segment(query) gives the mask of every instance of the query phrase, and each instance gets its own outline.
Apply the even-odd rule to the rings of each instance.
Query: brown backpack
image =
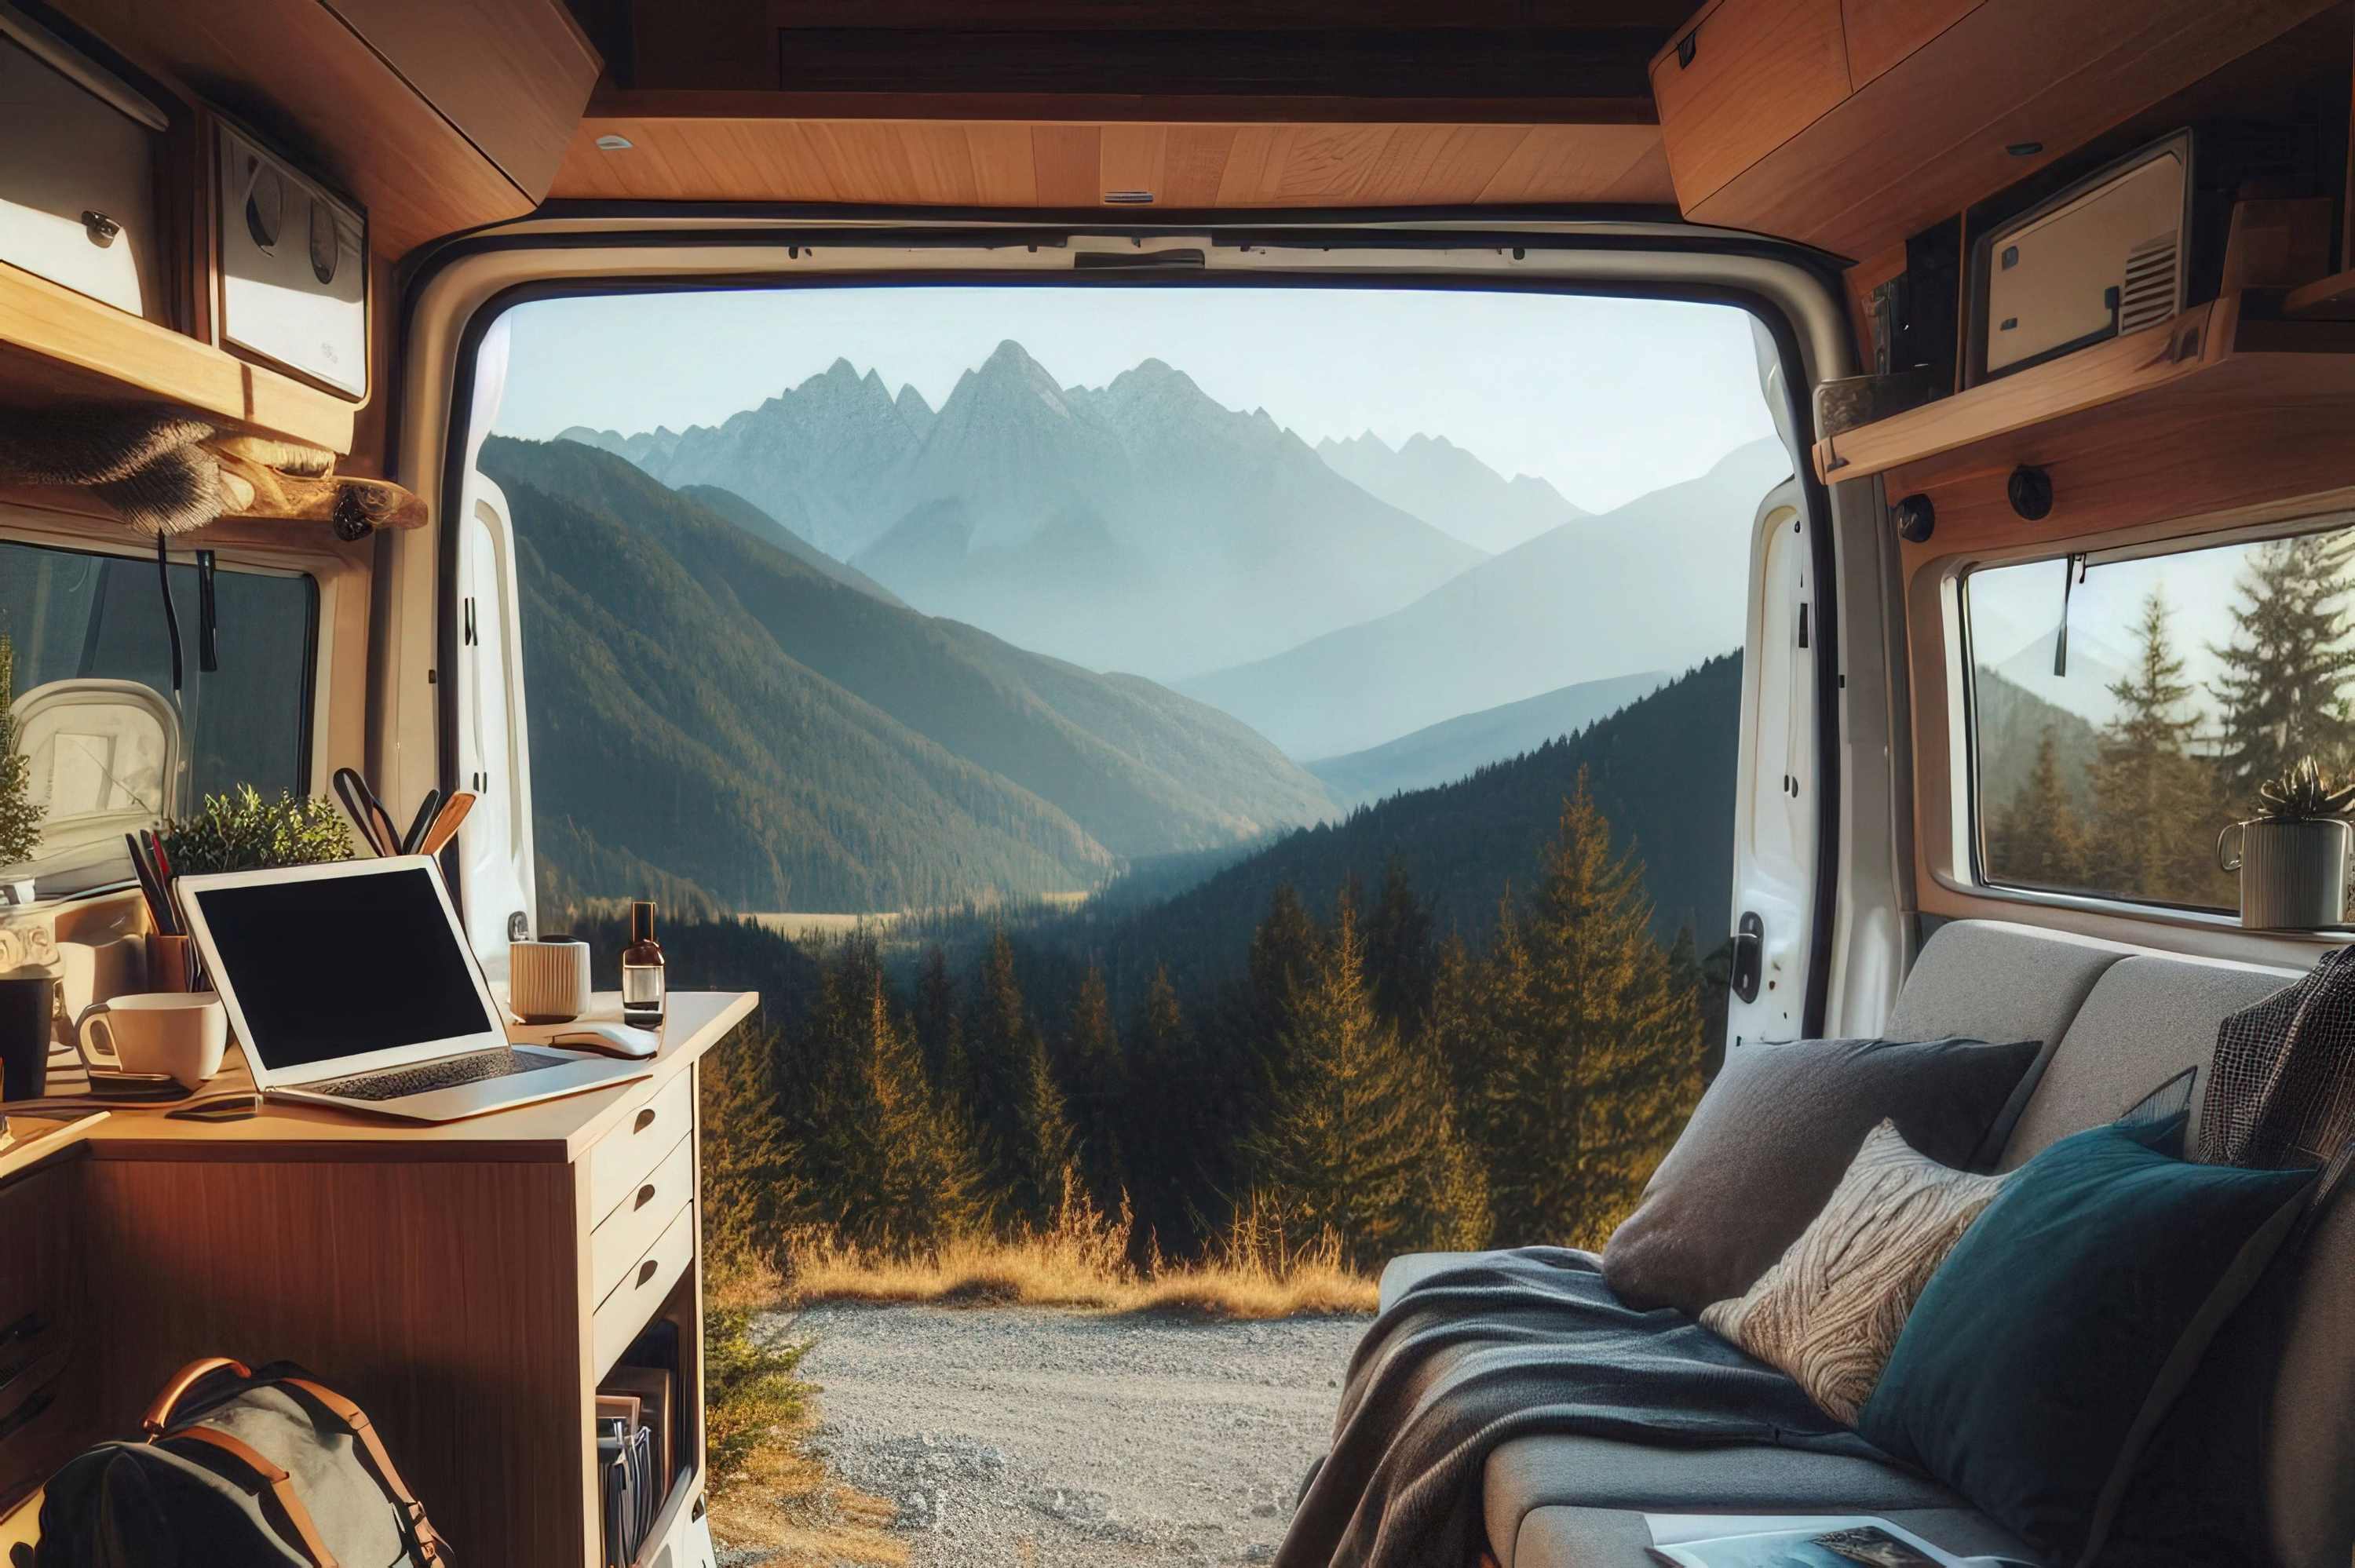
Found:
[[[448,1568],[449,1554],[360,1407],[288,1362],[255,1370],[218,1356],[192,1362],[171,1380],[145,1414],[144,1441],[100,1444],[69,1462],[48,1484],[41,1510],[36,1568],[236,1568],[283,1563],[297,1568],[404,1564],[410,1568]]]

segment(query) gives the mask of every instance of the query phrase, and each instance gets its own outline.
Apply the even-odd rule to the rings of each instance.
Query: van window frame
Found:
[[[1455,274],[1403,269],[1375,273],[1319,273],[1304,269],[1227,273],[1150,267],[1028,273],[911,268],[815,275],[655,272],[632,276],[562,277],[520,283],[494,293],[469,313],[457,336],[441,443],[440,516],[457,516],[468,469],[476,364],[485,335],[510,308],[540,300],[731,290],[911,287],[1409,289],[1636,299],[1728,305],[1744,312],[1775,346],[1795,475],[1810,528],[1814,583],[1817,833],[1803,1029],[1821,1034],[1830,1002],[1842,884],[1844,676],[1840,647],[1838,531],[1829,488],[1816,472],[1813,385],[1796,322],[1764,292],[1729,284]],[[1843,298],[1835,260],[1804,247],[1738,233],[1657,234],[1490,232],[1448,227],[1284,229],[1278,214],[1245,227],[1229,217],[1163,228],[1102,226],[935,230],[879,223],[838,232],[755,230],[760,242],[794,255],[816,243],[925,248],[1066,245],[1077,235],[1143,238],[1212,231],[1217,244],[1437,250],[1502,249],[1518,258],[1531,249],[1677,251],[1760,257],[1801,269]],[[481,236],[446,247],[408,281],[402,315],[407,325],[436,273],[482,250],[558,249],[665,249],[744,243],[746,233],[719,228]],[[458,530],[436,529],[434,664],[453,671],[459,659]],[[433,697],[439,777],[444,791],[456,788],[459,712],[454,683],[439,683]],[[444,857],[453,895],[464,908],[464,883]],[[1379,214],[1351,215],[1351,221],[1380,224]],[[1425,222],[1461,215],[1412,214]]]
[[[296,675],[305,697],[297,709],[295,794],[312,795],[321,771],[320,738],[325,732],[324,710],[328,690],[321,658],[326,619],[328,587],[316,566],[299,564],[300,549],[279,550],[246,543],[204,542],[174,549],[166,539],[171,566],[192,568],[198,547],[214,554],[217,570],[250,576],[298,580],[306,586],[302,666]],[[152,568],[156,555],[152,542],[133,537],[123,524],[90,526],[105,521],[87,514],[53,512],[13,503],[0,508],[0,544],[83,556],[101,556]],[[119,880],[57,896],[57,903],[68,903],[107,895],[136,885],[128,874]],[[196,658],[194,622],[183,618],[181,636],[186,658]]]
[[[2264,544],[2323,533],[2355,532],[2355,508],[2330,508],[2303,515],[2211,529],[2192,528],[2104,548],[2093,541],[2041,541],[2034,553],[1969,559],[1952,567],[1953,642],[1959,657],[1950,667],[1959,678],[1948,694],[1950,711],[1960,715],[1964,789],[1954,803],[1967,852],[1968,884],[1957,891],[2027,905],[2100,912],[2137,920],[2243,930],[2238,907],[2190,905],[2114,890],[2075,892],[1997,879],[1988,864],[1987,812],[1983,810],[1977,659],[1972,646],[1969,580],[1982,571],[2060,564],[2078,554],[2088,555],[2094,570],[2105,563],[2195,554],[2208,550]],[[2355,930],[2355,909],[2345,923],[2318,931],[2322,937]]]

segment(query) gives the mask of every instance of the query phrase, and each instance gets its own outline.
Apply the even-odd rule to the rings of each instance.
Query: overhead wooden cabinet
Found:
[[[203,4],[137,0],[61,0],[64,14],[143,66],[270,135],[297,126],[304,143],[286,149],[350,192],[368,208],[375,249],[397,257],[440,235],[528,213],[546,195],[602,64],[559,0],[206,0]]]
[[[1650,68],[1678,203],[1689,219],[1796,239],[1854,260],[1877,255],[2038,169],[2328,9],[2331,0],[2147,0],[2124,6],[2112,0],[1714,0],[1673,37]]]

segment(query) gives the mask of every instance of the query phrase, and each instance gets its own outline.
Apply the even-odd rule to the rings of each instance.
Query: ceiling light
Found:
[[[632,149],[633,143],[625,137],[612,132],[596,137],[593,145],[600,151],[615,152]]]

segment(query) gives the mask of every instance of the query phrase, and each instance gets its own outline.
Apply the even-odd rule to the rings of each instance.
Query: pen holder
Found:
[[[150,932],[144,937],[148,992],[185,993],[195,990],[193,939],[184,935],[165,935]]]

